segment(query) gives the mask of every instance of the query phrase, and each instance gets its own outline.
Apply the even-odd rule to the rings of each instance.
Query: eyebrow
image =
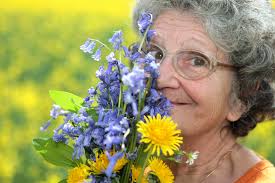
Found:
[[[214,56],[212,52],[214,51],[210,51],[210,50],[206,48],[209,48],[209,44],[206,43],[203,39],[199,39],[193,36],[191,38],[183,41],[179,43],[179,48],[178,50],[184,49],[188,49],[200,52],[210,56],[214,57]],[[151,42],[158,45],[164,49],[166,49],[165,38],[164,40],[161,36],[161,34],[157,34],[152,38]],[[215,51],[217,49],[216,45],[215,47]]]
[[[153,36],[152,40],[150,41],[160,46],[164,47],[165,43],[165,41],[162,37],[157,34],[158,35]]]
[[[201,48],[208,48],[209,46],[209,44],[208,44],[203,40],[197,38],[193,36],[189,39],[185,40],[184,41],[179,43],[180,47],[182,48],[187,46],[188,47],[193,47],[194,44],[196,46],[194,47],[201,46],[199,47],[204,46]]]

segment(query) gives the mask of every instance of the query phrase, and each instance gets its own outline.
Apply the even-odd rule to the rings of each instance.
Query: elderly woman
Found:
[[[184,134],[184,151],[199,151],[200,155],[193,165],[181,164],[172,166],[176,177],[176,182],[197,183],[207,182],[214,183],[235,183],[275,182],[275,169],[272,164],[248,149],[237,143],[237,138],[245,136],[263,119],[274,118],[273,109],[274,94],[271,85],[275,78],[275,25],[270,2],[261,0],[138,0],[134,12],[134,20],[144,11],[153,13],[154,23],[152,28],[156,33],[151,43],[146,50],[155,56],[160,65],[160,75],[158,81],[158,88],[172,103],[172,116]]]

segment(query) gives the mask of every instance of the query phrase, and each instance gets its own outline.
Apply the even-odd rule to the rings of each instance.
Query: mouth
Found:
[[[170,101],[173,107],[174,106],[181,106],[190,105],[190,103],[179,102],[171,101]]]

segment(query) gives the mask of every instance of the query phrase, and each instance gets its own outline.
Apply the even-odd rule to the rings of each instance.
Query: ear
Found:
[[[231,104],[230,109],[227,115],[227,120],[231,122],[237,121],[246,110],[246,106],[238,99],[236,100],[238,101],[232,102],[232,106]]]

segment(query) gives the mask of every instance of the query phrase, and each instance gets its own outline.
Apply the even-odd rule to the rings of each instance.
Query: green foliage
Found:
[[[268,122],[264,122],[257,125],[256,129],[252,130],[248,135],[248,136],[241,139],[240,140],[241,143],[245,145],[245,146],[254,150],[261,156],[269,160],[274,164],[275,164],[275,145],[274,147],[275,141],[275,121],[266,121]]]
[[[64,179],[58,182],[59,183],[67,183],[67,179]]]
[[[80,109],[83,102],[83,99],[80,97],[71,93],[63,91],[50,90],[49,92],[50,96],[55,103],[56,104],[60,106],[63,109],[71,111],[76,112]]]
[[[73,148],[61,142],[58,143],[53,141],[52,138],[37,138],[33,140],[33,144],[37,152],[40,153],[45,160],[50,163],[57,166],[68,167],[74,167],[81,163],[81,160],[72,160]]]

